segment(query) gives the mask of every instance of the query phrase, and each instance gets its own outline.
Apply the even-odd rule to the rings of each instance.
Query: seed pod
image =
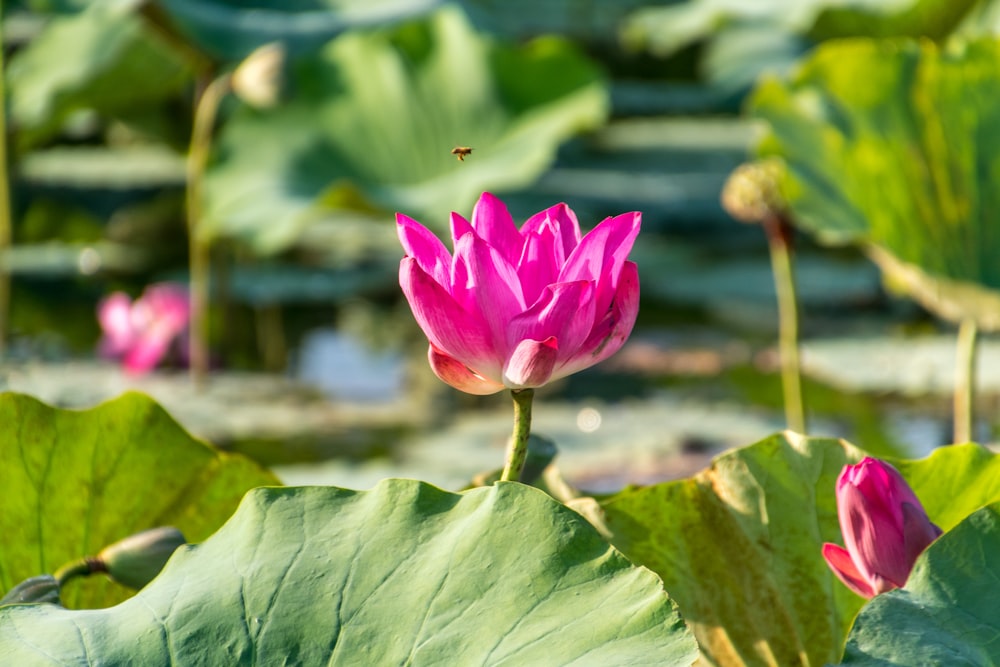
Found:
[[[730,216],[741,222],[748,223],[759,223],[773,217],[780,217],[785,211],[785,202],[780,190],[780,178],[784,168],[782,163],[774,158],[740,165],[729,177],[724,186],[721,197],[722,206]]]

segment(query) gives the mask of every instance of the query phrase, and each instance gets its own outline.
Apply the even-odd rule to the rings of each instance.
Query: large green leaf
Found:
[[[58,132],[73,112],[91,109],[107,114],[129,111],[156,104],[179,91],[191,77],[191,72],[182,57],[157,34],[148,28],[132,9],[132,2],[97,2],[76,14],[52,17],[40,35],[12,57],[6,74],[9,87],[11,120],[18,131],[17,137],[22,147],[43,141]]]
[[[770,80],[761,85],[753,99],[752,112],[769,123],[770,132],[761,145],[761,153],[780,155],[789,166],[784,191],[795,221],[830,242],[856,241],[872,245],[872,255],[891,280],[941,316],[953,320],[974,317],[984,329],[1000,328],[1000,239],[995,214],[1000,208],[1000,193],[995,186],[1000,174],[1000,99],[994,93],[1000,83],[1000,42],[990,38],[940,48],[929,42],[851,40],[819,47],[789,82]]]
[[[723,665],[818,665],[838,659],[852,619],[864,602],[835,579],[819,552],[823,542],[842,543],[836,511],[835,484],[843,465],[857,461],[864,453],[842,440],[810,438],[787,432],[718,457],[710,468],[690,479],[621,492],[602,503],[605,523],[614,544],[633,560],[659,573],[711,663]],[[944,447],[922,461],[894,461],[924,503],[931,518],[946,530],[986,502],[1000,500],[1000,459],[977,445]]]
[[[992,666],[1000,664],[1000,619],[996,612],[1000,589],[1000,579],[995,575],[1000,567],[1000,505],[995,504],[979,510],[929,547],[918,560],[904,589],[878,596],[862,609],[851,632],[842,664],[863,667],[889,667],[893,665]]]
[[[279,484],[275,477],[244,457],[220,452],[188,435],[165,411],[145,395],[131,393],[87,411],[59,410],[22,394],[0,393],[0,534],[4,535],[0,555],[0,590],[5,591],[31,576],[52,572],[69,561],[97,553],[102,547],[138,531],[161,525],[175,525],[190,540],[203,540],[230,516],[245,492],[252,487]],[[101,577],[99,581],[73,582],[65,589],[63,599],[70,606],[90,607],[114,604],[132,593]]]
[[[205,51],[224,61],[240,60],[258,47],[271,42],[282,42],[292,53],[302,53],[314,50],[333,37],[349,29],[397,21],[424,13],[441,4],[441,0],[298,0],[291,2],[284,0],[258,0],[250,4],[243,0],[157,0],[183,34]]]
[[[293,245],[304,227],[344,210],[376,212],[386,221],[396,209],[443,228],[450,210],[468,211],[482,190],[512,188],[530,184],[550,163],[560,142],[573,132],[600,124],[606,115],[606,92],[595,67],[565,42],[545,38],[516,49],[495,43],[474,32],[459,9],[446,8],[425,21],[392,29],[344,34],[327,45],[320,54],[299,64],[292,88],[298,92],[288,104],[267,112],[243,107],[228,121],[219,139],[218,158],[207,173],[204,234],[241,238],[266,253]],[[473,147],[473,153],[460,163],[449,151],[459,144]]]
[[[161,575],[135,597],[114,608],[83,613],[46,605],[0,607],[0,653],[14,664],[63,663],[225,665],[260,664],[349,665],[688,665],[698,656],[697,647],[655,575],[630,563],[610,546],[582,518],[536,489],[509,482],[456,495],[413,480],[386,480],[367,493],[329,487],[261,489],[249,493],[234,517],[208,541],[175,554]]]

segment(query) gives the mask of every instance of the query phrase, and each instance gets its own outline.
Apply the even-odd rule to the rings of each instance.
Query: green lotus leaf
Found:
[[[263,252],[275,252],[293,245],[306,227],[345,212],[374,214],[381,222],[389,222],[392,211],[401,211],[443,229],[452,210],[468,212],[483,190],[515,188],[533,182],[552,161],[559,143],[574,132],[601,124],[607,112],[607,95],[596,68],[564,41],[543,38],[517,48],[493,42],[473,31],[461,11],[451,6],[422,21],[384,30],[347,32],[329,43],[318,55],[299,62],[291,87],[297,93],[287,104],[266,112],[242,106],[227,122],[219,138],[216,159],[207,172],[204,235],[242,239]],[[473,152],[460,163],[450,151],[457,145],[472,147]]]
[[[992,93],[1000,83],[1000,43],[992,38],[953,43],[943,48],[928,42],[850,40],[820,46],[790,81],[768,80],[755,92],[751,112],[768,122],[769,133],[760,146],[760,153],[781,156],[788,166],[783,187],[794,221],[828,242],[859,242],[872,246],[872,255],[891,282],[944,318],[956,320],[972,317],[986,330],[1000,327],[997,290],[1000,286],[1000,234],[996,234],[995,212],[1000,206],[1000,192],[994,187],[1000,172],[1000,100]]]
[[[993,504],[974,513],[931,545],[917,561],[905,587],[876,597],[861,610],[850,633],[842,664],[846,666],[877,667],[892,665],[995,665],[1000,663],[1000,620],[996,613],[996,602],[1000,593],[1000,582],[995,575],[1000,565],[1000,505]]]
[[[975,444],[962,444],[938,448],[928,457],[918,460],[889,459],[892,464],[899,469],[917,494],[931,519],[945,531],[950,530],[979,508],[1000,500],[1000,457],[983,447]]]
[[[690,626],[710,664],[790,666],[825,664],[839,659],[852,620],[865,602],[837,580],[820,555],[823,542],[843,543],[836,512],[835,482],[844,464],[857,462],[865,453],[842,440],[806,437],[787,432],[718,457],[708,469],[689,479],[624,491],[602,502],[603,520],[613,542],[626,556],[658,573]],[[917,461],[892,460],[920,497],[933,521],[946,530],[986,503],[1000,500],[1000,458],[975,444],[940,448],[929,458]]]
[[[389,23],[427,12],[441,4],[441,0],[310,0],[289,3],[283,0],[258,0],[250,5],[242,0],[157,0],[181,33],[204,51],[223,61],[240,60],[258,47],[271,42],[282,42],[292,53],[303,53],[316,49],[333,37],[349,29]]]
[[[950,2],[930,0],[760,0],[750,3],[739,0],[687,0],[665,7],[648,7],[634,13],[624,26],[624,38],[636,46],[641,46],[661,55],[669,54],[696,42],[715,38],[718,42],[730,37],[729,29],[766,28],[774,35],[805,35],[814,41],[846,37],[925,36],[938,39],[950,34],[977,3],[973,0],[957,0]]]
[[[85,412],[53,408],[25,395],[0,393],[0,507],[0,534],[4,535],[0,558],[0,591],[7,591],[25,579],[52,572],[72,560],[95,555],[105,546],[134,533],[161,525],[174,525],[191,541],[203,540],[227,520],[248,488],[279,483],[275,477],[246,458],[218,451],[186,433],[163,409],[146,396],[131,392]],[[61,593],[66,606],[90,608],[114,604],[134,593],[100,576],[83,581],[72,580]]]
[[[78,13],[51,17],[40,35],[11,57],[6,73],[10,105],[10,118],[22,149],[53,137],[75,111],[91,110],[110,115],[127,111],[133,113],[153,107],[181,90],[191,79],[191,71],[184,59],[159,35],[150,29],[132,9],[131,2],[96,2]]]
[[[0,608],[0,654],[17,665],[64,663],[226,665],[251,664],[364,665],[690,665],[698,656],[697,646],[655,574],[633,565],[606,543],[584,519],[534,488],[506,482],[456,495],[413,480],[385,480],[371,491],[359,492],[330,487],[258,489],[249,493],[233,518],[206,542],[177,551],[159,577],[133,598],[114,608],[79,613],[48,605],[17,605]]]

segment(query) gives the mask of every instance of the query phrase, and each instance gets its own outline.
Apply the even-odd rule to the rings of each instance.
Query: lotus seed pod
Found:
[[[781,215],[785,210],[785,202],[780,190],[780,181],[784,168],[782,163],[774,158],[740,165],[729,177],[724,185],[721,197],[722,206],[734,219],[747,223],[758,223],[768,218]]]

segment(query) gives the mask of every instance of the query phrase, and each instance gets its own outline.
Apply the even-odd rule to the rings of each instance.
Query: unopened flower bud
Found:
[[[283,71],[285,60],[285,49],[281,43],[273,42],[259,47],[252,52],[240,63],[232,74],[231,83],[233,92],[246,103],[257,108],[268,108],[276,105],[279,101],[283,85]]]
[[[53,575],[39,575],[23,581],[11,589],[0,601],[0,606],[11,604],[46,603],[61,604],[59,583]]]
[[[105,571],[113,580],[131,588],[138,589],[142,588],[158,575],[174,551],[186,542],[182,533],[174,527],[159,527],[132,535],[102,549],[95,559],[100,564],[97,569]]]
[[[898,471],[886,462],[867,457],[857,464],[845,466],[838,479],[836,492],[840,525],[846,547],[828,543],[823,545],[823,555],[832,570],[850,589],[867,599],[904,585],[917,558],[942,532],[928,517],[921,503]]]
[[[784,168],[781,162],[776,159],[768,159],[741,165],[731,174],[724,185],[721,197],[722,206],[730,216],[739,221],[747,223],[758,223],[770,217],[782,215],[786,207],[784,199],[780,191],[780,181]]]

